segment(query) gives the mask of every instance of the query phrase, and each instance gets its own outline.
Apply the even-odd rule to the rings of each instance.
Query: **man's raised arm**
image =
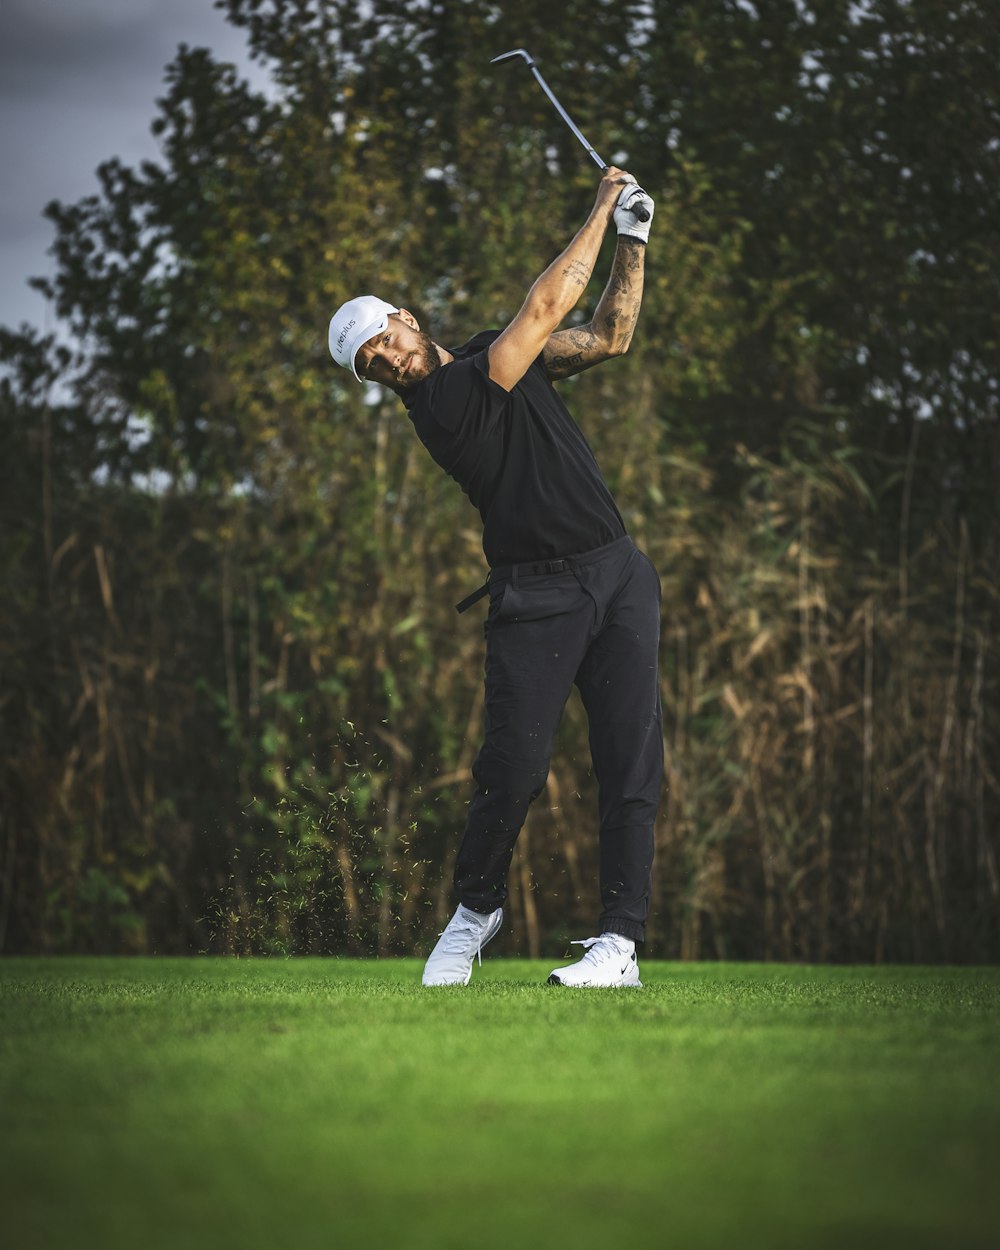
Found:
[[[614,212],[618,233],[618,242],[611,275],[591,321],[586,325],[552,333],[544,348],[544,362],[550,378],[554,380],[568,377],[627,351],[637,323],[643,293],[645,250],[653,208],[653,201],[642,192],[642,203],[649,213],[649,220],[640,223],[627,207],[630,198],[623,192]]]
[[[602,176],[594,206],[586,222],[569,245],[535,281],[519,313],[491,345],[488,352],[490,378],[507,390],[511,390],[550,341],[554,331],[577,303],[592,274],[604,235],[613,215],[624,184],[634,182],[630,175],[615,167],[608,167]]]

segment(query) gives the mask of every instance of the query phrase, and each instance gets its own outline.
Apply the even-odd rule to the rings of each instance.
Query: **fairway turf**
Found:
[[[417,960],[64,959],[0,961],[0,1221],[9,1250],[229,1250],[330,1250],[370,1246],[409,1250],[656,1247],[768,1250],[865,1247],[947,1250],[995,1247],[1000,1241],[1000,969],[642,963],[642,990],[573,991],[543,984],[552,963],[487,958],[468,988],[421,990]]]

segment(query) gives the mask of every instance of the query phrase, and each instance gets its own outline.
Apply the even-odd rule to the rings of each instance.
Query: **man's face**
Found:
[[[359,349],[356,359],[357,372],[363,380],[377,382],[402,395],[439,367],[441,363],[438,351],[429,336],[421,331],[415,319],[409,312],[401,309],[399,313],[390,315],[386,330],[370,339]]]

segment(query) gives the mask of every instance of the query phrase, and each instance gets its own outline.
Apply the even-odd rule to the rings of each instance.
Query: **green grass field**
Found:
[[[382,1246],[403,1250],[650,1247],[824,1248],[873,1246],[954,1250],[1000,1245],[1000,968],[860,968],[642,962],[643,990],[573,991],[543,985],[552,963],[487,958],[468,989],[421,990],[418,960],[6,959],[0,965],[0,1238],[8,1248],[271,1250]]]

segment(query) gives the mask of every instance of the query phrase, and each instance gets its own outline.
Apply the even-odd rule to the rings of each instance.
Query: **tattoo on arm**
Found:
[[[547,372],[552,379],[564,378],[581,371],[604,358],[598,337],[590,325],[558,332],[552,335],[543,353],[543,357]]]
[[[598,308],[600,315],[599,323],[606,336],[613,355],[627,350],[637,324],[642,291],[642,275],[644,258],[641,244],[621,240],[617,249],[611,276]]]
[[[571,356],[554,355],[546,358],[546,366],[551,376],[556,377],[567,376],[583,366],[584,358],[582,352]]]
[[[616,254],[612,272],[607,288],[614,297],[619,298],[627,294],[629,287],[629,279],[621,254]]]
[[[609,288],[614,296],[622,296],[628,294],[635,279],[635,275],[640,271],[642,263],[642,257],[639,249],[640,245],[629,246],[626,244],[619,247],[616,252]]]
[[[563,271],[563,275],[565,276],[576,285],[582,288],[586,287],[591,275],[591,269],[584,263],[578,260],[573,260],[569,264]]]

